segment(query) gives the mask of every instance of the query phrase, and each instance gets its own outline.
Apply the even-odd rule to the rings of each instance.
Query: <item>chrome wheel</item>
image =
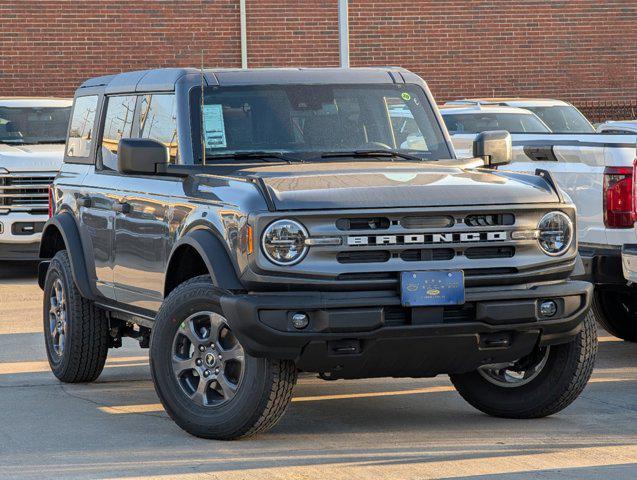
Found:
[[[491,383],[501,387],[509,388],[521,386],[527,384],[536,378],[540,373],[546,364],[549,357],[550,349],[550,345],[536,350],[531,354],[517,361],[503,364],[496,364],[484,365],[478,369],[479,374]]]
[[[58,357],[63,356],[67,333],[67,312],[64,286],[60,278],[56,278],[52,286],[49,297],[49,328],[53,350]]]
[[[243,349],[228,327],[226,319],[222,315],[209,311],[194,313],[182,322],[174,336],[172,348],[172,364],[173,374],[184,393],[199,406],[218,406],[232,399],[235,395],[243,378],[245,358]]]

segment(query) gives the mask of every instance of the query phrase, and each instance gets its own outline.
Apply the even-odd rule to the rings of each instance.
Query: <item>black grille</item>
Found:
[[[385,217],[363,217],[359,218],[341,218],[336,221],[336,227],[340,230],[371,230],[388,229],[390,226],[390,220]]]
[[[352,272],[354,273],[342,273],[337,276],[337,280],[359,281],[364,280],[397,280],[397,272],[369,272],[358,273]]]
[[[450,216],[406,216],[400,220],[400,225],[404,228],[410,229],[431,228],[445,228],[453,226],[455,222],[454,218]]]
[[[438,248],[436,249],[412,249],[401,252],[400,256],[403,261],[431,261],[448,260],[453,259],[455,255],[455,250],[448,248]]]
[[[472,259],[483,259],[506,258],[512,258],[515,254],[515,248],[511,246],[495,246],[491,247],[475,247],[467,248],[464,253],[467,258]]]
[[[513,225],[515,221],[515,215],[508,213],[502,214],[488,214],[470,215],[465,218],[465,224],[469,226],[479,227],[482,226],[492,226]]]
[[[470,322],[475,320],[475,305],[471,303],[459,306],[431,307],[418,307],[419,315],[433,319],[433,323],[455,323]],[[398,306],[388,306],[383,308],[384,312],[384,320],[386,326],[404,326],[414,324],[424,324],[413,320],[414,309],[408,307]],[[430,311],[431,317],[425,312]],[[442,308],[441,315],[438,308]]]
[[[380,263],[388,261],[390,259],[391,255],[389,251],[380,250],[362,251],[339,252],[337,256],[337,261],[344,264],[361,263]]]

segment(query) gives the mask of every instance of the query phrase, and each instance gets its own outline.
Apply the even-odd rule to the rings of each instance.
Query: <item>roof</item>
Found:
[[[234,85],[287,84],[357,83],[403,83],[417,79],[417,76],[405,69],[394,67],[368,67],[364,68],[287,68],[251,69],[203,69],[207,85]],[[157,69],[127,72],[99,77],[92,78],[84,82],[79,88],[104,87],[106,93],[117,93],[147,91],[172,91],[180,78],[189,75],[201,75],[201,70],[196,68],[163,68]]]
[[[474,104],[497,104],[506,105],[514,107],[528,107],[551,106],[566,106],[571,105],[564,101],[556,99],[542,98],[503,97],[494,97],[492,98],[476,98],[455,100],[447,102],[445,105]]]
[[[515,107],[496,105],[483,105],[479,104],[465,105],[458,104],[450,105],[445,104],[439,108],[442,115],[457,114],[478,114],[482,113],[501,114],[536,115],[532,112],[525,109]]]
[[[16,108],[23,107],[70,107],[72,104],[72,99],[49,97],[19,97],[0,97],[0,106],[7,107],[12,107]]]

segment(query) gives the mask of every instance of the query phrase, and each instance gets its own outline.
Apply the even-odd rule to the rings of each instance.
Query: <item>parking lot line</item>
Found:
[[[50,372],[50,368],[47,361],[27,361],[25,362],[0,362],[0,375],[6,375],[24,373],[41,373]],[[105,368],[141,366],[148,364],[148,356],[131,356],[129,357],[115,357],[109,358]]]

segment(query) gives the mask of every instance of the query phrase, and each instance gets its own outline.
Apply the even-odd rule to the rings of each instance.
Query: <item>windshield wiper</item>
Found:
[[[290,164],[297,162],[303,163],[303,160],[290,157],[282,152],[252,151],[248,152],[240,152],[206,155],[206,160],[229,159],[256,159],[266,161],[271,161],[271,159],[282,160]]]
[[[321,158],[357,157],[389,157],[393,160],[395,158],[399,158],[412,161],[417,161],[421,162],[425,160],[420,157],[395,150],[385,149],[380,149],[376,150],[359,150],[339,152],[328,152],[321,155]]]

